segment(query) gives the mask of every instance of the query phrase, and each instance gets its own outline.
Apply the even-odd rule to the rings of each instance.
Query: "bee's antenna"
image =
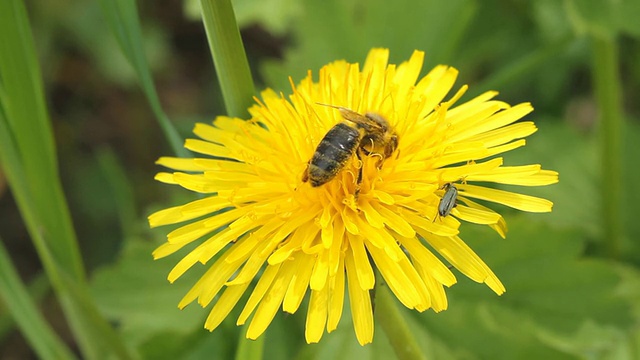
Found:
[[[317,105],[325,106],[337,109],[339,110],[344,109],[344,107],[338,106],[316,102]]]

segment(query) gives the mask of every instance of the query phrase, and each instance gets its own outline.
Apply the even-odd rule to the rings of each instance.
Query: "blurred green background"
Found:
[[[415,48],[427,52],[423,74],[437,64],[450,64],[461,71],[457,85],[469,84],[470,89],[463,101],[487,90],[500,90],[498,98],[512,104],[530,101],[537,110],[526,118],[535,121],[540,131],[527,139],[527,146],[505,156],[507,165],[538,163],[560,173],[560,184],[539,188],[511,189],[553,200],[555,208],[551,214],[521,214],[496,205],[490,207],[503,213],[510,230],[506,241],[479,225],[463,224],[462,236],[504,282],[508,292],[499,298],[485,287],[458,276],[460,282],[449,290],[449,309],[441,314],[402,311],[428,359],[640,359],[640,223],[636,218],[640,212],[640,101],[640,1],[550,0],[455,0],[443,1],[322,0],[236,0],[233,4],[257,90],[267,87],[289,93],[288,75],[296,81],[337,58],[361,63],[371,47],[390,47],[392,64],[406,60]],[[232,315],[213,334],[201,328],[208,311],[193,305],[180,312],[176,305],[205,267],[196,268],[171,286],[165,277],[180,255],[154,262],[149,253],[164,241],[168,228],[150,231],[145,217],[153,211],[196,199],[196,194],[153,181],[158,157],[173,154],[141,83],[139,70],[113,33],[127,28],[115,26],[104,3],[57,0],[26,3],[58,158],[59,173],[88,275],[90,297],[131,355],[147,359],[254,358]],[[161,107],[183,138],[188,137],[195,122],[207,122],[226,112],[201,18],[198,1],[137,1],[142,46],[129,49],[143,54],[151,71]],[[9,256],[53,330],[79,358],[81,349],[52,288],[6,179],[6,161],[0,169],[0,235]],[[304,345],[304,310],[292,316],[278,315],[264,337],[264,358],[385,359],[394,354],[383,332],[377,327],[373,345],[357,346],[347,308],[341,326],[316,345]],[[30,342],[26,341],[0,296],[0,359],[36,358]],[[16,14],[1,13],[0,22]]]

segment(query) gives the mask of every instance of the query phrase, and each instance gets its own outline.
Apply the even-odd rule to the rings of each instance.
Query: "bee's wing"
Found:
[[[367,116],[343,107],[338,107],[339,110],[342,116],[345,120],[350,121],[358,125],[358,127],[365,129],[365,131],[371,133],[375,133],[383,130],[383,126],[381,124]]]

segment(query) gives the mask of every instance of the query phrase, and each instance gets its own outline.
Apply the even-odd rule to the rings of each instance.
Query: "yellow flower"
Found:
[[[193,132],[201,139],[187,139],[185,148],[210,157],[187,159],[163,157],[157,163],[176,171],[157,174],[156,180],[208,195],[187,204],[159,211],[149,217],[151,226],[189,222],[168,234],[168,240],[153,253],[155,258],[163,258],[198,240],[200,244],[182,258],[167,277],[172,283],[196,263],[212,265],[178,305],[182,308],[195,300],[203,307],[215,302],[204,327],[215,330],[257,278],[236,324],[244,324],[253,313],[246,336],[252,340],[263,334],[279,309],[294,314],[309,291],[305,336],[308,343],[318,342],[325,331],[337,329],[347,290],[356,336],[361,345],[372,342],[374,327],[370,292],[374,287],[377,270],[399,301],[409,309],[442,311],[448,307],[444,289],[457,281],[448,264],[474,281],[485,284],[499,295],[506,291],[497,277],[458,235],[460,220],[489,225],[504,238],[507,226],[501,215],[471,199],[498,203],[529,212],[550,212],[553,204],[547,200],[472,184],[477,181],[537,187],[558,182],[558,174],[535,165],[503,166],[503,160],[495,155],[526,145],[523,138],[537,131],[532,121],[515,122],[533,110],[529,102],[513,106],[492,99],[497,93],[489,91],[463,104],[453,106],[466,90],[466,85],[444,102],[456,79],[458,70],[440,65],[419,80],[424,54],[416,50],[408,61],[397,66],[388,63],[388,49],[372,49],[363,67],[340,60],[322,67],[315,82],[310,71],[288,98],[267,89],[250,111],[250,121],[220,116],[211,125],[197,124]],[[373,112],[387,119],[399,137],[398,148],[380,164],[380,153],[352,158],[333,180],[317,188],[302,180],[308,163],[326,132],[344,120],[338,106],[363,114]],[[439,216],[438,207],[450,183],[458,189],[457,207],[450,207],[450,216]],[[363,173],[359,194],[355,197],[356,181],[360,167]]]

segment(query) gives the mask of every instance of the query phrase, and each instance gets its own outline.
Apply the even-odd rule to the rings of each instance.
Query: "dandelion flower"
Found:
[[[295,314],[309,292],[305,336],[308,343],[318,342],[324,333],[335,330],[341,317],[347,290],[356,337],[360,344],[371,343],[375,329],[370,292],[376,284],[376,270],[403,306],[422,312],[428,309],[438,312],[447,309],[445,289],[456,283],[452,268],[500,295],[506,290],[498,278],[459,236],[460,220],[490,226],[504,238],[507,230],[503,217],[475,200],[497,203],[528,212],[550,212],[553,204],[548,200],[473,184],[478,182],[540,187],[557,182],[558,174],[535,165],[505,166],[499,154],[524,146],[526,137],[537,131],[533,121],[515,122],[534,110],[528,102],[514,106],[493,99],[498,93],[489,91],[461,105],[455,104],[466,90],[466,85],[445,100],[456,79],[457,69],[439,65],[419,79],[424,53],[416,50],[409,60],[399,65],[389,64],[387,49],[372,49],[362,68],[357,64],[338,60],[321,68],[316,82],[311,71],[297,86],[291,80],[292,94],[287,97],[267,89],[250,109],[251,120],[220,116],[211,124],[197,124],[193,132],[201,139],[188,139],[184,147],[204,157],[190,158],[161,157],[157,163],[174,171],[157,173],[156,180],[203,194],[204,198],[153,213],[149,218],[150,226],[186,223],[167,235],[167,242],[155,250],[154,258],[163,258],[192,243],[199,243],[173,267],[167,279],[172,283],[198,262],[209,268],[179,303],[180,309],[196,300],[204,308],[214,303],[204,327],[213,331],[238,303],[245,292],[250,293],[237,320],[238,326],[249,321],[246,337],[254,340],[266,330],[279,309]],[[363,114],[374,113],[386,118],[398,137],[398,148],[381,163],[379,153],[352,157],[330,182],[316,188],[303,180],[308,163],[323,137],[333,126],[344,121],[340,108]],[[441,206],[447,206],[445,216],[438,214]],[[448,204],[440,204],[446,193]],[[356,182],[361,170],[361,185]]]

